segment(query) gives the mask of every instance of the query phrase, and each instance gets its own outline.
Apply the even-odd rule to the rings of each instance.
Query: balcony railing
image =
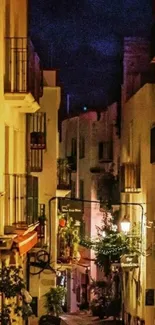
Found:
[[[39,112],[33,114],[29,114],[30,118],[29,120],[30,124],[29,126],[30,128],[30,146],[31,150],[38,149],[42,149],[42,150],[46,148],[46,113],[41,112],[37,113]]]
[[[121,192],[135,193],[139,193],[141,191],[140,176],[140,166],[134,163],[130,162],[126,163],[123,163],[120,169],[120,188]]]
[[[71,189],[71,170],[67,159],[58,159],[57,164],[57,189],[64,190]]]
[[[10,226],[14,225],[16,229],[17,228],[22,228],[33,224],[38,221],[38,178],[33,176],[18,174],[13,174],[11,175],[9,174],[4,176],[5,182],[5,204],[4,202],[5,220],[6,226]]]
[[[34,150],[30,150],[30,171],[33,172],[41,172],[43,169],[43,150],[41,149],[32,149]]]
[[[43,76],[42,71],[40,65],[40,60],[31,42],[28,38],[22,37],[18,38],[12,37],[8,37],[10,38],[6,38],[6,45],[5,49],[6,53],[5,58],[5,78],[4,82],[5,92],[14,93],[26,93],[30,92],[37,102],[42,95],[43,89]]]

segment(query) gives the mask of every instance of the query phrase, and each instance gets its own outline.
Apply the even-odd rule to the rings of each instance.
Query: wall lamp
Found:
[[[129,233],[131,224],[129,218],[125,215],[122,221],[121,222],[121,229],[123,233],[128,234]]]

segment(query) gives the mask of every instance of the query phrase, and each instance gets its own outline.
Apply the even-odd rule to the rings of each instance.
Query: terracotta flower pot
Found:
[[[66,220],[64,219],[60,219],[59,222],[59,226],[61,227],[65,227],[66,223]]]

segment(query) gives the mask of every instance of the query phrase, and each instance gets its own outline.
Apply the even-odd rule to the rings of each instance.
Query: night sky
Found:
[[[65,110],[66,102],[65,104],[66,95],[70,93],[70,110],[80,110],[85,106],[95,109],[102,109],[107,105],[118,99],[121,79],[122,56],[123,40],[123,36],[142,36],[149,38],[152,21],[152,15],[151,0],[51,0],[29,0],[30,28],[30,36],[43,63],[44,68],[56,68],[59,72],[59,78],[62,88],[62,101],[61,110]]]

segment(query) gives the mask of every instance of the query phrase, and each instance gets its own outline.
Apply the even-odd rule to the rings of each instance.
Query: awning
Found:
[[[19,236],[14,239],[14,243],[19,250],[20,255],[22,255],[28,252],[37,242],[37,232],[35,231],[33,231],[23,236]]]

